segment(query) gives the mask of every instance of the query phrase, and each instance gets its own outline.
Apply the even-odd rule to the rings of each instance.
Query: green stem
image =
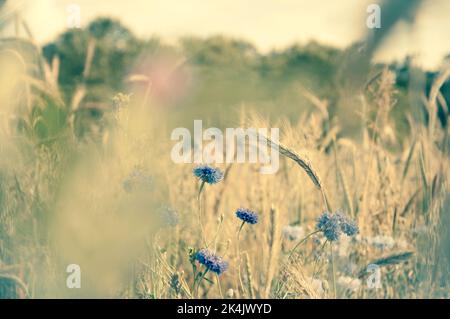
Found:
[[[202,274],[198,281],[197,286],[195,291],[195,295],[197,299],[198,297],[198,291],[202,281],[207,273],[208,273],[209,270],[206,268],[204,272]]]
[[[289,260],[296,249],[310,237],[315,234],[321,231],[319,230],[317,230],[309,234],[297,243],[290,251],[288,256],[288,260]]]
[[[335,267],[334,260],[333,249],[333,245],[331,241],[330,243],[330,249],[331,257],[332,275],[333,287],[334,295],[334,299],[337,299],[336,280]]]
[[[240,234],[245,224],[245,221],[243,221],[237,233],[237,244],[238,262],[238,275],[239,281],[241,288],[242,294],[244,294],[245,290],[242,279],[241,272],[241,260],[240,241]]]
[[[197,198],[198,204],[198,219],[200,227],[201,233],[201,237],[203,242],[205,246],[205,248],[208,248],[208,244],[206,240],[205,233],[202,220],[202,216],[201,209],[202,209],[201,204],[201,198],[200,198],[203,188],[204,190],[205,181],[202,181],[201,185],[200,186]]]
[[[238,238],[239,241],[239,239],[240,233],[245,224],[245,221],[243,221],[239,229],[237,234]]]
[[[192,291],[192,295],[196,296],[195,295],[195,287],[197,279],[196,267],[195,267],[193,263],[192,267],[193,275],[194,281],[193,279]]]
[[[320,254],[314,258],[313,272],[312,279],[312,281],[315,277],[316,273],[316,269],[318,261],[319,257],[320,259]],[[324,249],[326,244],[327,244],[328,240],[325,240],[325,241],[320,248],[319,252],[322,253]]]
[[[202,181],[198,192],[197,199],[199,202],[200,200],[200,196],[204,187],[205,183],[205,181]]]

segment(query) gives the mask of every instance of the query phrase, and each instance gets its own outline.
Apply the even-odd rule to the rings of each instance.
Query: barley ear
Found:
[[[247,287],[249,296],[252,300],[254,298],[253,283],[253,278],[251,270],[250,262],[248,253],[245,253],[245,268],[247,280]]]

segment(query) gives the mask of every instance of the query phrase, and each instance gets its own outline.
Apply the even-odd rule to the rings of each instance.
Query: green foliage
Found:
[[[60,60],[60,65],[59,82],[64,92],[67,100],[71,97],[76,87],[82,83],[87,84],[91,89],[102,91],[103,94],[105,90],[112,95],[122,87],[125,76],[130,70],[143,44],[137,40],[131,32],[117,21],[105,18],[99,18],[88,25],[86,29],[72,29],[67,31],[60,35],[56,41],[48,44],[43,49],[43,54],[49,63],[57,56]],[[90,71],[88,75],[84,76],[88,47],[91,42],[94,47],[93,58]],[[93,98],[99,98],[100,95],[94,95]]]
[[[59,84],[63,91],[66,102],[69,102],[79,84],[89,87],[84,102],[104,102],[104,96],[112,96],[119,91],[127,91],[127,76],[133,73],[137,66],[147,63],[157,56],[180,54],[186,57],[191,76],[192,85],[187,95],[179,102],[171,102],[176,110],[183,108],[182,112],[174,112],[172,116],[182,124],[188,123],[200,116],[207,118],[218,125],[229,120],[236,120],[230,111],[238,107],[251,107],[270,116],[284,115],[294,119],[299,110],[308,111],[313,106],[300,92],[300,88],[305,88],[328,101],[330,115],[334,115],[351,113],[353,108],[341,93],[345,91],[354,91],[355,84],[361,89],[363,84],[357,75],[352,73],[354,57],[361,55],[364,49],[362,44],[355,44],[344,51],[312,42],[302,45],[294,45],[285,49],[262,54],[250,42],[218,36],[202,39],[189,36],[181,39],[177,47],[162,44],[158,39],[143,40],[136,37],[125,27],[119,21],[107,18],[99,18],[90,23],[86,28],[69,30],[60,35],[57,40],[45,46],[42,52],[49,63],[56,57],[60,59]],[[402,136],[407,132],[408,126],[405,114],[409,109],[407,81],[411,67],[407,59],[403,65],[394,64],[390,67],[399,74],[397,102],[391,113]],[[88,74],[84,74],[89,44],[95,46]],[[376,74],[384,66],[374,65],[368,74]],[[449,95],[448,88],[443,86],[444,97]],[[433,74],[429,74],[427,82],[431,82]],[[342,123],[345,129],[347,123]],[[356,129],[350,125],[351,130]]]

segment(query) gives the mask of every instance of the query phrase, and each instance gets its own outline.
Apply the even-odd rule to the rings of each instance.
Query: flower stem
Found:
[[[245,221],[243,221],[239,229],[237,234],[238,238],[239,241],[239,239],[240,233],[245,224]]]
[[[321,230],[317,230],[309,234],[297,243],[290,251],[288,256],[288,260],[289,260],[296,249],[310,237],[315,234],[319,232]]]
[[[194,278],[192,288],[192,292],[191,294],[195,296],[195,289],[197,278],[196,267],[193,265],[192,264],[193,278]]]
[[[198,280],[197,286],[195,290],[195,297],[198,298],[198,291],[202,281],[207,273],[208,273],[209,270],[206,268],[204,272],[203,272]],[[195,286],[195,283],[194,284]]]
[[[240,234],[245,224],[245,221],[243,221],[237,233],[237,246],[238,264],[238,271],[239,285],[240,283],[242,293],[244,294],[245,290],[242,279],[241,272],[241,260],[240,241]]]
[[[323,253],[326,243],[327,245],[328,240],[325,240],[325,241],[320,248],[319,251],[318,255],[315,257],[314,262],[313,268],[312,281],[315,277],[316,273],[316,269],[318,261],[320,257],[320,254]]]
[[[205,233],[202,220],[202,216],[201,195],[203,188],[204,190],[205,181],[202,181],[200,186],[199,189],[197,198],[198,204],[198,219],[200,227],[201,235],[202,240],[206,249],[208,246],[208,244],[206,240]]]
[[[330,242],[330,247],[331,259],[332,273],[333,289],[334,295],[334,299],[337,299],[336,280],[335,267],[334,261],[333,248],[333,244],[334,243]]]
[[[200,186],[199,189],[197,197],[197,200],[200,201],[200,196],[204,187],[205,183],[205,181],[202,181]]]

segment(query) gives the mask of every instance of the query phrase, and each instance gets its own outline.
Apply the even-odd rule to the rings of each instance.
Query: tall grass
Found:
[[[448,127],[439,127],[435,119],[439,90],[450,74],[446,69],[436,79],[426,100],[430,121],[424,122],[410,121],[410,133],[400,141],[389,115],[395,104],[394,75],[386,69],[358,95],[362,110],[359,137],[347,136],[340,130],[339,119],[330,119],[327,103],[305,89],[300,90],[317,108],[308,113],[301,113],[295,121],[280,119],[270,121],[253,112],[243,113],[241,123],[245,127],[280,127],[283,133],[280,144],[268,140],[269,145],[278,147],[282,158],[280,171],[273,175],[260,175],[258,164],[234,164],[222,168],[225,172],[223,182],[208,186],[200,198],[191,165],[174,164],[170,159],[169,128],[164,124],[168,114],[142,105],[139,93],[103,97],[108,106],[99,117],[91,116],[95,112],[84,99],[88,87],[82,84],[68,103],[63,99],[57,83],[58,61],[48,64],[40,55],[38,48],[28,41],[2,43],[1,63],[10,67],[0,77],[0,102],[3,106],[0,139],[3,155],[0,164],[0,297],[26,298],[47,297],[109,296],[135,298],[222,298],[226,295],[242,298],[401,298],[448,297],[448,193]],[[318,232],[305,241],[284,237],[282,228],[290,224],[300,227],[307,233],[314,232],[317,217],[323,212],[340,208],[357,220],[360,230],[358,237],[341,240],[326,250],[324,240]],[[197,263],[191,254],[204,246],[204,240],[229,263],[231,268],[219,277],[208,272],[195,289]],[[250,207],[260,214],[260,222],[241,231],[238,242],[235,237],[240,225],[233,212],[240,206]],[[82,289],[70,290],[65,287],[65,267],[71,263],[80,264],[82,271]],[[180,219],[176,226],[164,226],[160,219],[161,205],[167,205],[178,212]],[[381,266],[381,288],[373,289],[366,285],[369,264]],[[88,74],[96,42],[91,42],[87,55],[84,75]],[[359,285],[350,289],[343,278],[353,278]],[[201,203],[201,231],[197,216],[199,199]]]

